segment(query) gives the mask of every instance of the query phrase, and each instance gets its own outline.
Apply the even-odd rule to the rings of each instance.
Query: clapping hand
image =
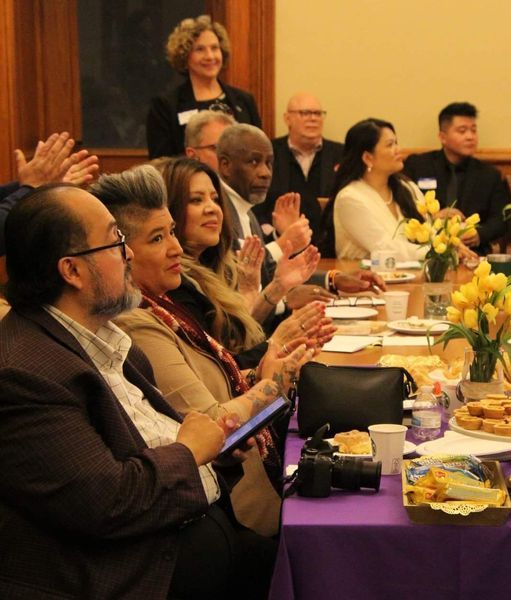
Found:
[[[241,293],[259,293],[261,278],[261,268],[264,258],[265,250],[259,237],[254,235],[246,237],[242,247],[237,253],[238,285],[238,290]]]
[[[300,219],[300,195],[297,193],[290,192],[281,196],[276,200],[272,214],[272,222],[275,229],[280,236],[294,223]]]

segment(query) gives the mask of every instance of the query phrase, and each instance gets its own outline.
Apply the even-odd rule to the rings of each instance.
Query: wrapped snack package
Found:
[[[505,502],[505,494],[502,490],[492,487],[492,482],[489,478],[488,473],[481,461],[473,456],[447,456],[424,457],[411,461],[406,473],[408,484],[405,491],[411,498],[415,504],[434,502],[459,501],[470,502],[500,506]]]

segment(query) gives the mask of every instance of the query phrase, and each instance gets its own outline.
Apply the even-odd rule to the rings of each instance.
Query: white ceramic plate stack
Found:
[[[504,436],[492,436],[500,439],[489,439],[467,435],[454,431],[446,431],[444,437],[422,443],[417,446],[416,451],[421,456],[436,454],[465,455],[469,454],[490,459],[494,459],[503,461],[507,460],[511,460],[511,439],[509,438],[505,441],[501,441]]]
[[[377,315],[378,311],[372,308],[360,307],[338,306],[326,306],[326,316],[335,319],[344,319],[357,320],[370,318]]]

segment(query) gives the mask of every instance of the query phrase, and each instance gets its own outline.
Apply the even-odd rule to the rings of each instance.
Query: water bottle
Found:
[[[411,422],[413,435],[420,442],[431,440],[440,436],[441,430],[441,423],[443,408],[439,398],[435,395],[433,386],[422,386],[418,392],[417,397],[412,406],[412,418]]]

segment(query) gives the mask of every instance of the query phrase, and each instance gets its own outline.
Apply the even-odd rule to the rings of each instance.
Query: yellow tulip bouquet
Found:
[[[474,359],[470,367],[470,381],[488,382],[492,379],[498,360],[507,372],[507,366],[503,355],[510,338],[511,306],[511,281],[502,273],[491,273],[491,265],[485,260],[476,268],[471,282],[461,285],[459,291],[454,291],[451,295],[452,306],[447,307],[447,317],[450,323],[448,330],[443,333],[436,343],[443,343],[444,349],[450,340],[466,338],[474,352]],[[504,320],[498,329],[494,338],[490,334],[490,325],[496,324],[496,318],[501,309],[504,313]]]
[[[474,233],[474,229],[480,219],[477,213],[470,216],[463,223],[458,215],[443,218],[435,217],[440,210],[440,202],[436,199],[434,190],[429,190],[425,195],[423,200],[418,201],[416,205],[419,213],[424,217],[424,223],[414,218],[405,220],[404,232],[407,239],[422,246],[430,246],[425,258],[425,277],[428,281],[439,282],[444,280],[447,270],[458,265],[458,256],[456,249],[460,244],[460,237],[466,233]]]

